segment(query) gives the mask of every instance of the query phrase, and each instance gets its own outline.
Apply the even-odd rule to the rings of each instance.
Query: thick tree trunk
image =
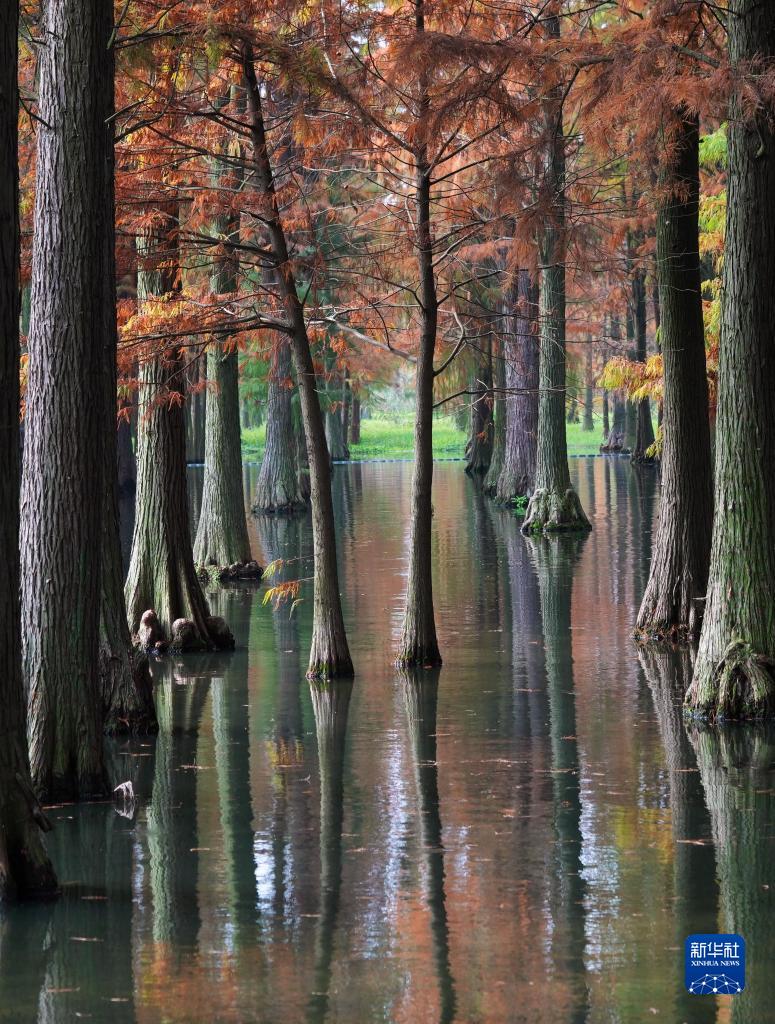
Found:
[[[554,205],[541,237],[541,321],[539,359],[539,401],[535,489],[530,500],[522,530],[526,532],[590,529],[590,525],[576,493],[571,486],[568,462],[565,416],[566,382],[566,250],[565,141],[563,127],[563,86],[559,85],[552,89],[547,108],[548,139],[547,186]],[[547,32],[556,38],[560,35],[559,17],[552,15],[547,19]]]
[[[117,382],[116,350],[118,342],[116,321],[114,112],[115,52],[113,47],[105,45],[101,52],[102,83],[98,95],[103,105],[102,119],[105,150],[103,160],[105,177],[103,194],[105,225],[103,243],[101,309],[103,320],[104,364],[101,436],[103,457],[103,481],[101,575],[102,585],[100,623],[99,664],[105,731],[110,734],[155,731],[157,726],[147,654],[134,648],[128,628],[123,588],[123,567],[119,526],[119,482],[116,469],[122,467],[116,449],[122,431],[130,452],[124,454],[124,462],[132,455],[126,470],[132,474],[131,491],[136,487],[136,468],[127,421],[116,430]],[[101,39],[110,40],[114,28],[113,9],[109,3],[99,7]]]
[[[432,434],[433,429],[434,357],[436,344],[438,309],[433,263],[433,244],[430,219],[431,191],[430,170],[422,154],[416,167],[416,193],[418,264],[420,280],[421,335],[416,367],[414,450],[415,457],[412,484],[408,576],[402,637],[398,664],[407,667],[439,666],[441,662],[436,633],[433,600],[432,573],[432,489],[433,467]],[[417,22],[423,22],[421,12]]]
[[[46,5],[40,31],[46,45],[39,50],[39,112],[33,272],[22,504],[22,610],[25,676],[29,695],[29,739],[32,776],[36,790],[50,800],[103,796],[107,787],[102,738],[102,706],[98,668],[101,524],[103,498],[102,415],[104,352],[101,276],[104,253],[104,131],[100,65],[107,40],[100,36],[99,0],[52,0]]]
[[[337,407],[326,410],[325,419],[325,429],[326,439],[331,460],[337,462],[349,461],[350,456],[349,449],[346,442],[346,437],[342,420],[341,409],[338,405]],[[339,401],[335,391],[331,396],[331,401]]]
[[[301,303],[298,296],[274,184],[273,172],[267,146],[260,88],[257,81],[251,47],[245,44],[242,56],[242,67],[247,93],[256,181],[265,207],[263,214],[281,287],[286,316],[289,321],[292,354],[298,383],[310,476],[314,558],[314,588],[312,640],[308,673],[309,677],[328,678],[353,675],[353,668],[346,636],[339,588],[329,455],[325,435],[324,421],[318,397],[315,371]]]
[[[125,588],[128,620],[132,632],[137,633],[144,611],[155,610],[167,639],[171,639],[173,623],[180,618],[193,623],[192,646],[215,647],[216,638],[208,606],[195,571],[190,533],[186,475],[184,409],[185,367],[178,350],[171,348],[143,363],[140,369],[138,395],[138,477],[132,550]],[[176,285],[177,208],[165,212],[165,221],[156,231],[156,237],[147,236],[137,242],[142,265],[138,275],[138,301],[142,304],[154,296],[162,296],[173,291]]]
[[[21,669],[19,530],[20,443],[19,432],[19,253],[17,127],[18,115],[17,60],[18,0],[4,0],[0,5],[0,481],[0,564],[2,568],[0,575],[0,903],[11,897],[49,894],[56,891],[57,881],[40,836],[40,825],[47,826],[32,793],[26,743],[25,708]]]
[[[715,510],[707,600],[694,676],[687,700],[693,709],[712,716],[749,717],[774,710],[773,660],[775,656],[775,604],[771,598],[775,571],[775,361],[772,357],[772,326],[775,321],[775,139],[771,124],[764,118],[751,119],[738,96],[732,100],[728,129],[729,165],[721,340],[720,344],[715,477]],[[775,58],[775,24],[770,7],[751,0],[732,0],[728,22],[731,65]]]
[[[293,390],[288,386],[291,376],[291,352],[287,340],[283,338],[278,340],[278,347],[268,386],[266,438],[264,454],[252,506],[253,513],[291,513],[305,508],[307,499],[300,488],[296,435],[294,429],[292,405]]]
[[[133,496],[136,489],[137,469],[132,437],[132,419],[136,417],[133,409],[127,419],[122,416],[118,423],[116,440],[117,454],[117,472],[119,495],[124,496]],[[126,407],[128,403],[124,402],[122,406]]]
[[[350,424],[350,434],[349,441],[351,445],[356,445],[360,444],[361,438],[361,400],[358,393],[354,391],[352,401],[352,408]]]
[[[503,334],[497,340],[493,338],[493,408],[492,412],[493,422],[493,444],[490,462],[483,484],[483,492],[490,497],[496,497],[498,484],[503,469],[506,437],[506,405],[504,395],[506,383],[506,369],[504,355]],[[501,321],[502,325],[506,319],[505,315]]]
[[[516,498],[529,495],[534,488],[539,396],[538,388],[539,368],[538,319],[537,313],[538,289],[532,287],[528,270],[519,270],[517,277],[513,319],[513,334],[508,334],[505,349],[507,398],[506,403],[506,432],[503,468],[497,484],[496,498],[499,503],[512,503]]]
[[[713,510],[711,453],[699,249],[699,130],[697,118],[680,109],[671,128],[678,134],[669,140],[674,146],[674,161],[662,176],[661,185],[667,193],[661,198],[657,218],[657,259],[662,317],[662,348],[664,367],[664,412],[660,515],[652,556],[650,576],[637,619],[637,634],[643,639],[695,639],[699,634],[708,576]]]

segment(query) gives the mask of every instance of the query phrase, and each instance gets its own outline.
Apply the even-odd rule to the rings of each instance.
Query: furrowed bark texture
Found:
[[[737,96],[732,99],[728,130],[729,168],[717,417],[714,522],[707,599],[695,671],[687,702],[700,713],[743,718],[773,711],[774,706],[773,663],[775,656],[775,603],[772,599],[775,559],[775,368],[772,333],[775,315],[775,135],[767,118],[748,119]],[[729,9],[729,52],[732,66],[760,58],[770,61],[775,57],[775,20],[771,7],[751,0],[732,0]]]
[[[273,372],[268,384],[268,389],[265,449],[252,506],[253,513],[292,513],[305,507],[306,501],[300,486],[292,408],[293,390],[287,386],[291,378],[291,351],[286,339],[279,339]]]
[[[484,476],[488,471],[492,457],[493,443],[493,424],[492,389],[493,379],[492,356],[492,336],[490,335],[486,352],[476,371],[470,390],[476,393],[471,396],[470,438],[467,448],[466,471],[469,475]]]
[[[414,445],[415,457],[412,482],[408,572],[403,626],[398,664],[408,667],[439,666],[441,662],[435,627],[432,580],[432,490],[433,468],[432,435],[433,425],[434,359],[437,332],[438,302],[433,264],[433,240],[431,230],[431,173],[425,148],[421,147],[416,159],[415,180],[415,204],[417,227],[417,251],[420,291],[421,334],[416,367],[416,383]],[[418,0],[416,11],[417,33],[425,32],[422,0]]]
[[[157,727],[150,672],[146,655],[133,647],[128,627],[123,587],[123,569],[119,525],[118,435],[116,426],[117,382],[116,352],[118,343],[116,317],[114,112],[115,50],[107,45],[113,31],[113,8],[109,3],[99,6],[100,38],[105,41],[101,51],[101,81],[98,96],[102,104],[104,189],[103,194],[105,225],[101,274],[104,359],[101,437],[103,454],[102,509],[101,591],[99,666],[105,731],[110,734],[129,732],[142,733],[155,731]],[[136,469],[130,443],[132,490],[136,485]],[[129,441],[129,423],[123,422],[127,441]]]
[[[131,555],[125,590],[129,628],[136,634],[145,610],[155,610],[167,638],[171,637],[173,621],[181,617],[192,621],[196,639],[202,646],[211,646],[212,640],[208,623],[209,609],[195,571],[190,534],[186,473],[184,410],[185,369],[179,353],[173,348],[142,363],[139,374],[136,512]],[[151,296],[160,296],[174,291],[177,259],[177,208],[164,212],[164,222],[149,235],[139,240],[138,302],[147,302]]]
[[[32,777],[38,794],[52,800],[97,797],[106,792],[102,737],[102,706],[98,668],[102,483],[103,467],[100,406],[103,393],[104,347],[100,281],[104,251],[104,149],[99,67],[106,42],[100,35],[99,0],[49,0],[39,30],[45,44],[39,50],[39,112],[31,316],[22,498],[22,606],[24,670],[29,697],[29,740]]]
[[[504,396],[506,381],[506,370],[503,347],[502,334],[500,339],[493,339],[493,369],[492,374],[494,387],[492,416],[493,420],[493,444],[490,462],[482,489],[488,497],[496,497],[498,484],[503,469],[506,435],[506,408]],[[501,326],[506,318],[505,316],[501,318]]]
[[[1,0],[0,5],[0,481],[0,564],[2,568],[0,575],[0,903],[11,897],[52,893],[57,889],[56,877],[41,840],[32,790],[26,744],[25,709],[21,669],[19,530],[20,445],[19,428],[19,252],[17,130],[18,109],[17,60],[18,0]]]
[[[361,400],[359,394],[354,393],[352,399],[352,407],[350,423],[350,430],[349,443],[353,445],[360,445],[361,437]]]
[[[531,494],[534,486],[538,420],[538,404],[539,356],[537,306],[539,297],[537,288],[532,287],[528,270],[520,270],[517,275],[512,334],[508,334],[505,349],[506,371],[506,386],[509,392],[506,401],[506,432],[503,468],[497,484],[496,498],[498,502],[509,503],[520,497]]]
[[[707,585],[713,514],[713,490],[699,246],[699,128],[697,118],[679,109],[672,127],[677,136],[670,140],[676,149],[672,164],[663,174],[661,184],[666,191],[657,213],[657,267],[660,295],[662,349],[664,368],[663,441],[660,510],[649,579],[637,619],[637,634],[644,639],[690,640],[698,636]]]
[[[313,627],[308,676],[326,678],[353,675],[353,668],[346,636],[339,588],[329,454],[326,442],[324,422],[318,396],[316,378],[302,304],[299,299],[276,194],[265,129],[260,88],[256,77],[253,54],[247,43],[242,52],[242,68],[247,92],[255,177],[265,207],[262,212],[281,286],[286,315],[290,326],[291,349],[299,388],[302,417],[308,459],[312,509],[314,568]]]
[[[548,136],[547,185],[554,204],[540,240],[541,269],[541,322],[539,356],[539,398],[535,488],[529,503],[523,528],[524,532],[589,529],[590,525],[576,493],[571,487],[568,463],[565,415],[566,387],[566,251],[565,142],[563,126],[563,86],[557,85],[551,91],[546,113]],[[559,17],[551,15],[546,22],[546,32],[556,38],[560,35]]]
[[[207,355],[206,370],[208,383],[216,386],[208,392],[205,413],[205,429],[204,476],[201,508],[194,548],[194,563],[223,567],[250,562],[251,556],[246,519],[242,472],[238,349],[225,338],[224,343],[210,347]],[[237,293],[239,286],[237,255],[232,251],[215,254],[210,283],[214,295]],[[217,218],[213,226],[214,237],[238,242],[240,235],[240,216],[238,212]],[[227,169],[220,160],[216,162],[216,179]]]

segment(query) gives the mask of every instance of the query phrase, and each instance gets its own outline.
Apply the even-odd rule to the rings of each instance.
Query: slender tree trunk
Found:
[[[657,216],[657,260],[661,298],[664,375],[664,415],[660,515],[652,556],[650,575],[637,620],[637,634],[644,639],[695,639],[699,634],[708,576],[713,510],[711,453],[699,249],[699,125],[696,117],[678,109],[672,129],[677,132],[672,165],[664,172],[660,183],[666,194],[661,198]]]
[[[292,513],[305,507],[306,499],[300,486],[296,436],[293,422],[291,376],[291,350],[286,338],[280,338],[268,385],[266,440],[264,454],[252,506],[253,513]]]
[[[505,348],[507,400],[506,407],[506,432],[503,469],[497,483],[496,500],[501,503],[512,503],[516,498],[529,495],[534,488],[539,396],[538,389],[539,369],[538,318],[537,313],[538,289],[531,284],[528,270],[518,270],[513,318],[513,333],[508,335]]]
[[[206,361],[200,352],[196,351],[192,358],[184,360],[186,367],[186,383],[189,393],[185,411],[186,460],[188,464],[201,464],[205,462],[206,437],[206,418],[207,392],[202,386],[206,378]]]
[[[584,430],[590,432],[594,430],[594,387],[593,354],[591,337],[586,340],[585,365],[585,396],[583,426]]]
[[[639,266],[633,273],[632,284],[635,336],[635,357],[640,362],[645,362],[647,354],[646,344],[647,326],[645,270]],[[636,403],[636,432],[635,443],[632,453],[632,461],[643,463],[654,462],[653,456],[647,455],[647,451],[654,443],[654,435],[649,398],[645,397]]]
[[[135,495],[137,473],[135,455],[132,440],[132,419],[134,412],[130,411],[128,419],[122,416],[118,423],[116,440],[117,454],[117,471],[119,494],[125,496]],[[124,408],[130,407],[128,402],[121,402]]]
[[[576,493],[571,486],[568,462],[565,416],[566,382],[566,334],[565,141],[563,129],[563,87],[559,85],[552,89],[547,111],[548,146],[547,184],[554,206],[541,238],[541,320],[539,370],[539,404],[535,487],[522,529],[526,532],[590,529],[590,525]],[[560,33],[559,17],[552,15],[547,19],[547,32],[556,38]]]
[[[471,397],[470,436],[467,448],[466,471],[469,475],[482,476],[488,471],[492,456],[493,440],[492,377],[491,339],[488,357],[482,359],[477,368],[469,390],[475,392]]]
[[[774,705],[773,660],[775,656],[775,604],[771,598],[775,570],[775,361],[772,357],[772,326],[775,320],[775,134],[767,118],[750,115],[738,96],[731,103],[728,133],[729,157],[725,261],[723,275],[723,303],[719,366],[715,478],[715,510],[707,600],[693,682],[687,700],[695,710],[712,715],[747,717],[772,711]],[[733,66],[775,59],[775,21],[771,7],[752,0],[731,0],[728,19],[730,60]]]
[[[506,368],[504,354],[503,334],[501,332],[497,339],[493,338],[493,378],[494,392],[492,416],[493,420],[493,444],[490,464],[484,480],[483,492],[490,497],[495,497],[497,493],[498,483],[503,469],[506,437],[506,405],[504,394],[506,383]],[[501,324],[505,323],[506,317],[502,316]]]
[[[202,501],[194,547],[194,563],[221,567],[244,566],[252,560],[245,513],[245,500],[243,488],[239,407],[239,359],[237,347],[227,339],[224,343],[210,347],[207,354],[207,378],[210,385],[215,385],[208,393],[205,415],[205,459]],[[211,278],[211,291],[216,295],[237,293],[239,285],[236,258],[232,252],[216,257]],[[214,235],[239,241],[240,217],[237,213],[215,220]]]
[[[167,639],[173,639],[173,624],[180,619],[191,621],[192,631],[186,646],[215,647],[219,642],[205,597],[195,571],[190,533],[186,475],[184,410],[185,366],[178,350],[172,347],[146,360],[139,370],[138,477],[132,550],[125,588],[129,627],[136,634],[145,611],[154,610]],[[163,223],[137,242],[141,263],[138,275],[138,302],[142,304],[175,291],[177,284],[177,204],[163,211]]]
[[[0,903],[11,897],[50,894],[56,890],[57,881],[40,836],[40,826],[48,827],[33,796],[26,743],[25,710],[21,668],[19,533],[20,440],[19,435],[19,288],[17,32],[18,28],[18,0],[4,0],[0,5],[0,480],[0,563],[3,567],[0,576]]]
[[[352,409],[350,425],[350,436],[349,440],[351,445],[359,445],[361,441],[361,400],[358,392],[353,392]]]
[[[31,769],[36,791],[52,800],[104,796],[108,783],[104,765],[98,651],[100,608],[101,511],[103,504],[102,406],[104,362],[102,266],[104,255],[104,132],[100,64],[107,41],[101,37],[98,0],[50,0],[44,10],[41,35],[47,43],[39,50],[39,106],[36,199],[26,425],[22,495],[22,610],[25,676],[29,695],[29,736]]]
[[[310,476],[314,557],[313,629],[308,675],[317,679],[353,675],[353,668],[346,636],[339,588],[330,465],[323,418],[318,397],[315,371],[301,303],[299,299],[276,194],[264,123],[261,94],[256,76],[252,50],[246,43],[242,56],[242,68],[248,95],[248,106],[256,179],[265,208],[263,214],[282,289],[282,296],[290,327],[291,348],[299,389]]]
[[[412,484],[408,576],[402,637],[398,663],[406,667],[439,666],[441,662],[435,627],[432,580],[432,489],[433,467],[432,434],[433,428],[434,360],[437,333],[438,303],[433,264],[433,241],[431,229],[431,173],[425,149],[421,147],[416,162],[415,198],[417,224],[417,245],[420,294],[421,333],[416,367],[414,451],[415,457]],[[416,21],[418,34],[424,32],[423,0],[416,0]]]
[[[603,435],[604,439],[607,439],[610,431],[610,421],[609,404],[608,391],[604,389],[603,396]]]
[[[331,461],[341,462],[349,460],[350,455],[347,443],[347,436],[343,419],[343,403],[345,399],[345,387],[343,378],[334,370],[333,375],[326,387],[329,405],[325,414],[325,430],[327,443]]]

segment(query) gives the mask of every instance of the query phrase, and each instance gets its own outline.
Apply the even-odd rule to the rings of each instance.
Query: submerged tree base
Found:
[[[711,720],[720,719],[758,719],[772,714],[775,710],[775,660],[757,652],[741,638],[735,638],[728,645],[718,663],[707,672],[697,672],[686,696],[686,706],[688,711]]]
[[[319,659],[311,660],[305,677],[312,681],[325,682],[337,679],[349,679],[355,676],[353,664],[348,654],[347,658],[333,657],[326,659]]]
[[[591,525],[582,507],[577,494],[571,487],[562,494],[557,491],[539,487],[533,494],[528,505],[525,521],[522,527],[522,533],[559,532],[583,531],[591,529]]]
[[[196,564],[196,571],[198,579],[204,584],[221,584],[230,582],[249,581],[256,581],[261,579],[263,575],[263,568],[254,560],[243,562],[236,562],[230,565],[222,566],[211,564]]]
[[[424,642],[417,640],[409,642],[404,641],[401,652],[396,661],[396,667],[400,669],[435,669],[441,667],[442,661],[437,642],[435,638],[429,642]]]

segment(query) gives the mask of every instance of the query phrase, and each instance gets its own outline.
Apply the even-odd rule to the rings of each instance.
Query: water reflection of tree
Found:
[[[316,921],[313,988],[307,1004],[307,1020],[321,1023],[328,1014],[334,943],[341,894],[343,810],[343,772],[347,725],[352,682],[348,680],[339,680],[324,684],[310,683],[318,749],[320,784],[320,896],[319,915]]]
[[[439,675],[438,669],[402,673],[404,698],[411,746],[419,812],[420,834],[427,890],[426,895],[429,910],[433,950],[439,989],[440,1008],[439,1019],[443,1024],[454,1020],[456,1008],[455,987],[450,964],[449,931],[446,906],[444,852],[438,783],[437,742],[436,734]]]
[[[555,538],[531,537],[526,539],[538,580],[544,635],[546,676],[549,702],[549,727],[552,758],[553,815],[555,835],[554,860],[550,898],[554,927],[551,938],[555,961],[567,976],[570,992],[570,1005],[564,1019],[569,1022],[586,1022],[589,1012],[589,992],[585,977],[585,903],[586,887],[582,874],[582,852],[580,767],[576,729],[576,712],[571,635],[571,604],[573,576],[586,535]]]
[[[735,1024],[761,1024],[774,1018],[771,989],[771,966],[775,957],[775,859],[773,855],[773,822],[775,818],[775,723],[731,724],[715,727],[694,723],[687,727],[695,751],[712,825],[721,908],[719,931],[742,934],[746,942],[747,956],[746,990],[731,999],[731,1021]]]
[[[679,951],[676,955],[676,997],[673,1007],[676,1020],[697,1023],[716,1020],[715,1000],[690,996],[685,989],[683,975],[683,945],[687,935],[713,933],[717,930],[718,899],[715,872],[715,852],[710,838],[711,825],[695,755],[684,725],[683,698],[692,676],[692,659],[688,647],[675,651],[662,647],[650,647],[639,650],[639,658],[652,695],[668,772],[673,842],[675,947]]]
[[[224,672],[229,656],[215,654],[177,663],[171,659],[165,660],[156,676],[156,701],[159,732],[157,739],[152,800],[147,813],[147,836],[153,909],[153,935],[155,943],[179,952],[196,947],[200,924],[197,894],[198,868],[198,839],[196,798],[198,766],[197,761],[198,734],[212,674]]]

